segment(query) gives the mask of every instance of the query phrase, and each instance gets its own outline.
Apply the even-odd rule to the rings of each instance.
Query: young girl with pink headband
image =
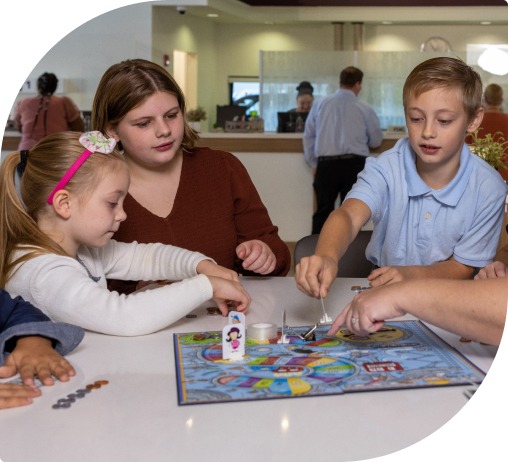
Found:
[[[115,140],[106,138],[99,132],[80,133],[64,132],[46,137],[29,151],[16,152],[5,158],[0,170],[0,255],[0,283],[14,296],[19,295],[39,308],[53,320],[71,323],[92,331],[119,336],[134,336],[155,332],[171,324],[204,302],[212,298],[216,301],[223,314],[228,314],[227,303],[232,302],[240,312],[250,305],[250,297],[239,282],[237,273],[220,266],[202,254],[163,244],[119,243],[112,239],[126,215],[123,209],[123,202],[129,187],[129,174],[123,157],[115,148]],[[126,296],[107,289],[107,278],[149,281],[168,280],[177,282]]]

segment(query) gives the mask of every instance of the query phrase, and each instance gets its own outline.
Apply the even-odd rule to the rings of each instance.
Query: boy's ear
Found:
[[[52,205],[55,212],[58,216],[66,220],[66,219],[70,218],[71,214],[71,206],[70,195],[68,191],[64,189],[57,191],[53,197],[53,203]]]
[[[480,107],[473,118],[469,123],[467,129],[467,133],[471,133],[478,129],[483,119],[484,113],[484,108]]]

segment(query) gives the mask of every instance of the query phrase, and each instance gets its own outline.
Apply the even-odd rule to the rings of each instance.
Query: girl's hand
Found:
[[[276,256],[267,244],[259,240],[251,240],[242,243],[237,246],[236,251],[237,257],[243,260],[242,266],[246,270],[265,275],[274,271],[276,266]]]
[[[27,405],[33,402],[33,398],[41,395],[41,391],[37,387],[23,384],[13,384],[5,383],[0,385],[0,409],[9,408]]]
[[[496,262],[491,263],[480,270],[474,279],[479,280],[492,278],[505,277],[508,275],[508,267],[503,263],[499,261],[494,261]]]
[[[213,298],[216,302],[223,316],[227,316],[229,311],[228,308],[228,303],[232,302],[238,312],[247,310],[251,302],[251,297],[239,282],[213,276],[208,276],[213,288]]]
[[[75,375],[75,371],[68,361],[55,351],[50,340],[46,338],[35,336],[27,336],[18,339],[15,348],[7,358],[4,365],[0,367],[0,377],[9,377],[19,371],[22,381],[27,385],[34,385],[34,376],[37,375],[40,381],[45,385],[53,385],[54,381],[53,376],[59,380],[64,382],[68,381],[70,377]]]
[[[233,281],[239,281],[239,276],[235,271],[231,270],[216,264],[210,260],[203,260],[199,262],[196,268],[198,274],[203,274],[207,276],[213,276]]]

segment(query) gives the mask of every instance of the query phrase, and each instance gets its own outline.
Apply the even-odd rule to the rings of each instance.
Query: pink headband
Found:
[[[82,154],[77,158],[52,191],[47,200],[48,204],[52,205],[54,195],[60,190],[64,189],[76,172],[87,159],[95,152],[99,152],[105,154],[109,154],[115,149],[116,141],[112,138],[106,139],[100,131],[93,131],[84,133],[80,136],[79,141],[85,148]]]

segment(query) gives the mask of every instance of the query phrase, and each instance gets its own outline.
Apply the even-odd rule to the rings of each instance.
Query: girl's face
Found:
[[[483,115],[481,110],[472,121],[468,121],[468,117],[463,105],[461,91],[456,88],[436,88],[420,94],[417,98],[413,95],[409,97],[405,117],[411,144],[417,156],[417,168],[419,172],[428,171],[447,173],[451,180],[457,171],[460,160],[460,155],[464,142],[466,132],[474,131],[481,122]]]
[[[71,206],[71,216],[69,222],[70,228],[66,234],[69,241],[67,251],[73,254],[72,250],[73,246],[76,250],[81,245],[92,247],[101,247],[107,244],[119,227],[121,222],[127,218],[123,208],[123,202],[129,187],[129,176],[127,165],[119,161],[112,170],[107,172],[97,186],[85,200],[81,199],[78,194],[71,194],[72,199]]]
[[[127,160],[147,169],[158,169],[162,166],[169,164],[176,156],[180,149],[184,134],[184,118],[175,95],[165,92],[156,92],[144,100],[140,105],[129,111],[116,127],[112,127],[107,132],[117,140],[121,142]]]

